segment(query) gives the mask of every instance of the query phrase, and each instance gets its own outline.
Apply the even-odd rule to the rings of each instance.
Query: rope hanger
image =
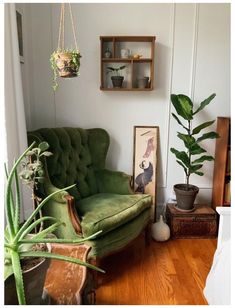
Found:
[[[65,3],[62,3],[61,6],[60,17],[59,34],[58,41],[58,45],[57,50],[64,50],[64,40],[65,36],[64,34],[65,22],[64,24],[65,18]],[[73,18],[71,7],[71,5],[72,4],[68,3],[69,9],[70,18],[72,27],[74,41],[76,49],[79,53],[79,48],[78,48],[76,36],[75,32],[75,28]]]

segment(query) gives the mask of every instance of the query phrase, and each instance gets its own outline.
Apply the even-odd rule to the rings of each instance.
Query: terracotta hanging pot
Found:
[[[58,52],[54,54],[54,58],[57,68],[59,76],[65,78],[69,78],[76,77],[78,74],[79,69],[80,65],[80,54],[78,53],[72,52],[74,53],[68,52]]]

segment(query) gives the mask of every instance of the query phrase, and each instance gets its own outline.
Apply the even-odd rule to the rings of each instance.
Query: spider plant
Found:
[[[47,238],[48,235],[56,230],[58,226],[62,224],[62,222],[52,217],[47,216],[45,217],[35,218],[44,205],[55,195],[71,189],[74,185],[69,186],[52,193],[39,203],[37,207],[23,224],[20,224],[21,201],[20,194],[19,177],[17,169],[21,162],[33,150],[34,142],[15,162],[9,173],[5,166],[7,179],[5,194],[5,207],[6,223],[4,245],[4,279],[6,280],[10,275],[14,274],[17,295],[19,304],[26,304],[22,271],[21,259],[27,257],[33,257],[50,258],[71,262],[102,272],[104,271],[90,264],[73,257],[63,256],[58,254],[42,251],[37,251],[33,250],[33,246],[39,243],[59,243],[80,244],[97,236],[100,231],[86,238],[82,238],[74,240],[51,238]],[[46,220],[50,220],[54,223],[49,227],[37,233],[30,235],[30,232],[36,227]]]

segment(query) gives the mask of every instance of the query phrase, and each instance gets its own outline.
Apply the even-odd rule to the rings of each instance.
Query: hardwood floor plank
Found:
[[[202,292],[204,287],[206,278],[211,266],[216,246],[217,239],[182,239],[172,240],[162,243],[152,241],[150,245],[146,246],[144,242],[144,237],[140,236],[131,247],[121,252],[103,259],[100,266],[107,271],[103,278],[103,284],[97,289],[96,300],[97,305],[107,304],[112,305],[203,305],[207,304]]]

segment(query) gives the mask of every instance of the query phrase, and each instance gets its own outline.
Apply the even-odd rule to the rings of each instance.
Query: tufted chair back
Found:
[[[62,188],[74,184],[74,183],[78,185],[70,190],[70,194],[77,200],[94,194],[98,192],[95,175],[95,171],[105,167],[105,162],[109,144],[109,134],[104,130],[99,128],[91,129],[64,127],[65,128],[44,128],[28,133],[28,139],[29,145],[35,140],[37,144],[45,140],[50,145],[49,149],[53,154],[52,156],[48,157],[46,162],[47,172],[50,180],[55,187]]]

